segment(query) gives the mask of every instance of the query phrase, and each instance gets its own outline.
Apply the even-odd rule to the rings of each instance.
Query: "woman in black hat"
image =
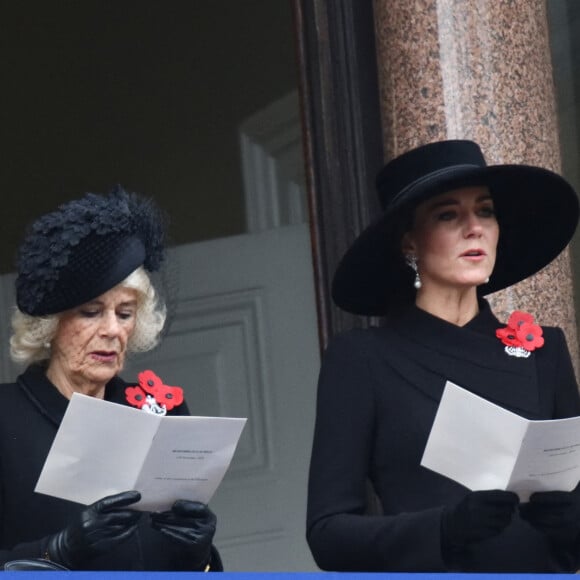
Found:
[[[478,145],[468,140],[431,143],[404,154],[387,164],[376,179],[384,215],[356,240],[339,264],[333,283],[333,298],[338,306],[352,313],[385,317],[382,327],[351,331],[334,339],[325,354],[320,375],[308,498],[307,539],[319,567],[330,570],[418,572],[570,572],[580,568],[580,499],[578,491],[535,493],[527,503],[519,503],[516,493],[498,490],[474,491],[419,465],[446,381],[450,381],[528,419],[552,419],[580,415],[578,389],[563,332],[555,327],[539,327],[528,313],[515,313],[505,326],[493,314],[483,296],[525,279],[552,261],[569,243],[578,222],[578,201],[574,191],[560,176],[541,168],[518,165],[487,166]],[[367,513],[369,481],[382,507],[382,516]]]
[[[156,345],[166,317],[166,309],[148,274],[159,269],[164,256],[164,223],[155,204],[119,188],[107,196],[89,194],[37,219],[20,247],[16,285],[17,307],[13,317],[12,358],[29,366],[14,384],[2,385],[3,408],[7,410],[0,423],[0,562],[10,569],[62,567],[75,570],[222,570],[219,554],[212,545],[217,519],[206,504],[182,499],[166,512],[147,513],[131,508],[140,498],[139,490],[119,490],[118,494],[103,498],[88,507],[34,492],[35,485],[72,394],[76,392],[121,404],[169,415],[189,414],[179,387],[158,388],[154,393],[127,384],[118,377],[128,351],[148,351]]]

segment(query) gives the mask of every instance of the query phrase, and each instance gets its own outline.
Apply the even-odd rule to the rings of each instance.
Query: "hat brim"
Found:
[[[392,242],[393,226],[404,211],[433,196],[462,187],[480,185],[490,187],[500,227],[496,263],[489,282],[478,287],[478,291],[482,296],[506,288],[538,272],[560,254],[571,240],[578,222],[579,209],[578,198],[573,188],[559,175],[546,169],[523,165],[499,165],[484,167],[465,166],[440,172],[412,187],[375,222],[365,229],[347,251],[338,266],[332,283],[332,298],[341,309],[356,314],[375,316],[385,315],[393,304],[406,295],[413,296],[413,273],[404,263],[398,243]]]

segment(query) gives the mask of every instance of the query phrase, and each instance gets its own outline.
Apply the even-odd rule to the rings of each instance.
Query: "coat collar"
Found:
[[[536,417],[540,411],[540,404],[535,353],[526,359],[508,356],[500,340],[496,338],[495,331],[502,325],[492,312],[487,302],[483,298],[480,302],[480,313],[462,328],[447,322],[413,306],[406,309],[387,323],[379,332],[389,339],[388,349],[384,349],[384,354],[403,376],[428,395],[439,400],[447,379],[503,407],[530,418]]]
[[[38,410],[41,414],[58,427],[61,422],[68,405],[69,400],[61,394],[55,386],[46,376],[46,370],[44,366],[36,364],[31,366],[22,374],[17,378],[17,384],[31,402]],[[127,404],[125,398],[124,391],[126,384],[123,380],[118,377],[114,377],[106,386],[105,391],[105,400],[121,404]]]

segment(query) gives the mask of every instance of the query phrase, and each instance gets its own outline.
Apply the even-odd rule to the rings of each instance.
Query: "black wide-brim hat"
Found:
[[[411,224],[413,210],[420,203],[436,195],[467,186],[488,186],[493,199],[500,232],[495,266],[489,282],[478,287],[478,294],[485,295],[506,288],[538,272],[560,254],[570,241],[578,224],[579,208],[577,195],[571,185],[561,176],[547,169],[525,165],[487,165],[479,146],[472,141],[453,140],[431,143],[409,151],[387,163],[377,176],[376,184],[383,212],[380,218],[364,230],[347,251],[338,265],[332,284],[332,298],[341,309],[356,314],[376,316],[386,315],[393,305],[414,296],[413,280],[414,274],[404,261],[400,245],[402,234]]]
[[[149,273],[158,270],[164,257],[164,245],[166,222],[165,216],[152,200],[127,192],[118,185],[109,195],[88,193],[83,197],[64,204],[54,211],[40,217],[31,225],[19,250],[16,283],[16,302],[20,311],[33,316],[45,316],[59,313],[89,302],[116,286],[142,265]]]

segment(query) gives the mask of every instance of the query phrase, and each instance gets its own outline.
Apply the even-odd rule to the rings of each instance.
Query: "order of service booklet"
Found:
[[[528,420],[464,389],[451,382],[447,381],[422,459],[421,465],[450,478],[473,490],[498,489],[515,491],[522,501],[526,501],[531,493],[538,491],[569,491],[575,488],[580,480],[580,417],[551,420]]]
[[[179,416],[162,416],[76,393],[70,401],[35,488],[37,492],[87,505],[105,496],[128,490],[139,490],[143,498],[132,508],[151,511],[169,509],[176,499],[186,499],[208,503],[221,482],[230,464],[246,421],[245,418]]]

